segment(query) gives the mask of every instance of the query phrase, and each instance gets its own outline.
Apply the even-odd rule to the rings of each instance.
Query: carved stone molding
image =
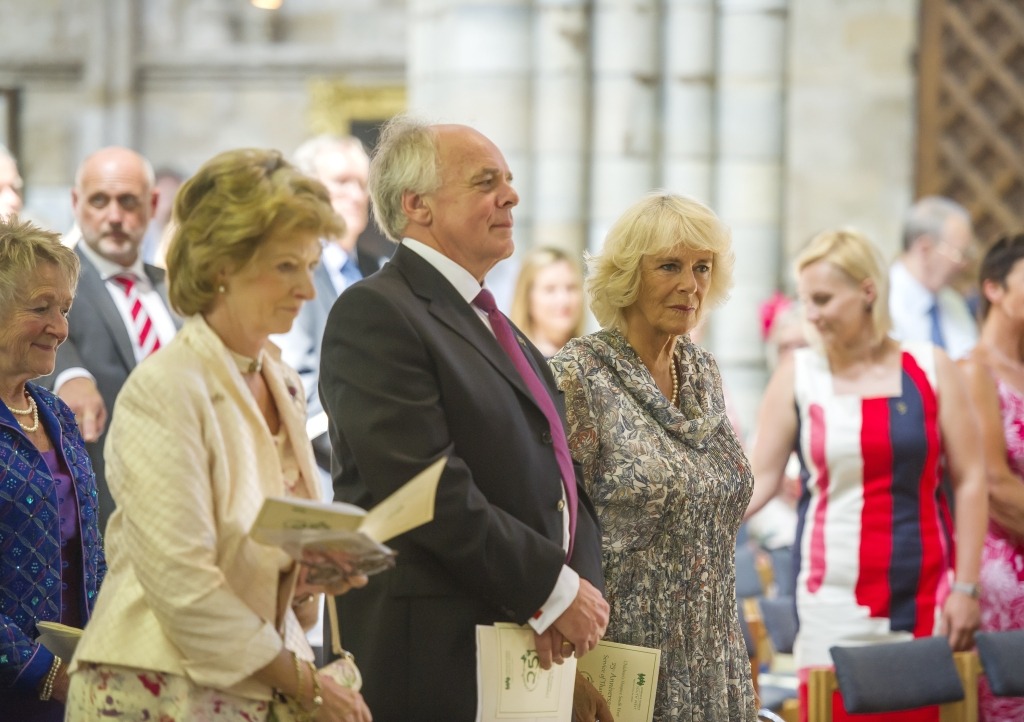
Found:
[[[315,78],[308,81],[310,103],[309,108],[309,125],[313,134],[326,133],[346,135],[353,133],[353,122],[366,122],[383,121],[407,109],[407,92],[404,85],[353,85],[345,78]]]

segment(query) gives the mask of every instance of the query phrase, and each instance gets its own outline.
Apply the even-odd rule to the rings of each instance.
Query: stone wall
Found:
[[[402,85],[405,79],[406,23],[404,0],[288,0],[278,12],[259,11],[244,0],[30,0],[0,0],[0,87],[20,87],[20,162],[26,183],[27,214],[61,231],[70,226],[69,190],[75,168],[86,153],[108,144],[133,146],[159,166],[170,166],[188,174],[217,151],[240,146],[277,147],[288,153],[311,133],[310,82],[335,79],[354,85]]]

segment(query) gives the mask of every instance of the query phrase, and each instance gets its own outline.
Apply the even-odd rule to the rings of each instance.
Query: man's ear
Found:
[[[412,223],[421,226],[430,226],[432,219],[432,210],[426,198],[423,194],[415,193],[411,191],[403,191],[401,204],[403,213]]]

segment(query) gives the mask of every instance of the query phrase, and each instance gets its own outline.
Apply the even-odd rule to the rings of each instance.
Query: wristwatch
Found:
[[[980,586],[976,583],[957,582],[952,583],[951,590],[953,592],[958,592],[966,595],[974,599],[978,599],[980,595]]]

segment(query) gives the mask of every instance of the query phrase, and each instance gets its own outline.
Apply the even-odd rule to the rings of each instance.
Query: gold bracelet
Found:
[[[55,655],[50,668],[45,678],[42,689],[39,695],[40,701],[49,701],[52,696],[54,685],[62,663],[62,659]]]
[[[310,714],[313,719],[323,704],[324,700],[322,694],[322,689],[315,664],[311,661],[307,661],[311,673],[313,693],[312,700],[314,707]]]
[[[301,702],[302,697],[303,681],[302,669],[300,661],[296,653],[293,651],[293,664],[296,675],[297,684],[294,699]]]

